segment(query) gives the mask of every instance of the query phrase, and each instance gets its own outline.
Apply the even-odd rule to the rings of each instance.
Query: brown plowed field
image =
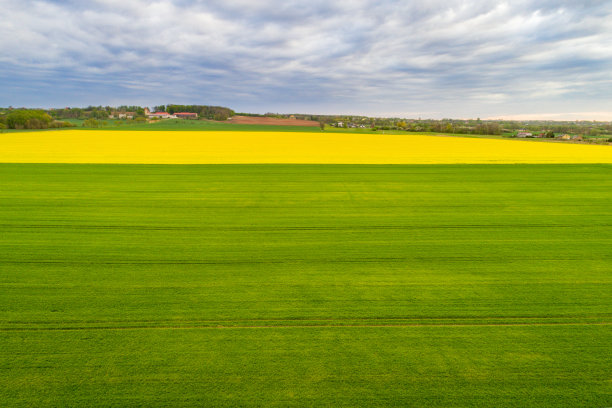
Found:
[[[319,123],[315,121],[294,119],[281,119],[269,117],[261,117],[239,116],[235,116],[232,118],[227,120],[227,123],[242,124],[265,125],[292,126],[319,126]]]

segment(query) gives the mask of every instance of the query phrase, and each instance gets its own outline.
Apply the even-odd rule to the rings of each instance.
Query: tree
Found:
[[[6,124],[9,129],[46,129],[53,120],[51,117],[42,110],[31,110],[22,109],[11,111],[6,117]]]
[[[106,110],[102,110],[94,109],[91,112],[91,117],[97,119],[104,119],[108,118],[108,114]]]

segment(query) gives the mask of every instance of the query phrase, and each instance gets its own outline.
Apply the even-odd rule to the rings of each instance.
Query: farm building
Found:
[[[185,119],[197,119],[198,115],[197,113],[183,112],[177,112],[179,113],[174,113],[174,116],[178,118]]]
[[[152,112],[154,113],[150,113],[146,116],[149,118],[160,118],[162,119],[175,118],[175,116],[168,114],[170,113],[164,112]]]
[[[150,119],[153,118],[168,119],[172,118],[176,118],[176,116],[172,115],[167,112],[151,112],[147,110],[146,109],[145,112],[146,117]]]
[[[116,119],[114,118],[123,119],[133,119],[136,114],[135,112],[110,112],[112,113],[108,115],[109,119]]]
[[[172,115],[167,112],[152,112],[147,108],[144,109],[145,116],[149,119],[155,118],[164,119],[176,118],[176,116]]]

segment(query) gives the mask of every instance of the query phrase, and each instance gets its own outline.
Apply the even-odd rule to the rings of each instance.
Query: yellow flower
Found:
[[[212,131],[118,131],[89,130],[62,130],[58,131],[0,134],[0,162],[9,163],[151,163],[169,164],[240,163],[310,163],[367,164],[426,164],[477,163],[612,163],[612,147],[603,145],[587,145],[563,143],[452,137],[412,134],[391,135],[371,134]]]

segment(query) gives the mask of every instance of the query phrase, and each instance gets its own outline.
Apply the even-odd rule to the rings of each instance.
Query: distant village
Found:
[[[148,108],[144,107],[144,116],[148,119],[154,120],[157,119],[198,119],[198,114],[193,112],[178,112],[172,113],[156,111],[158,112],[151,112]],[[137,112],[128,112],[112,111],[108,116],[109,119],[133,119],[137,116]]]
[[[583,141],[585,138],[581,135],[572,135],[565,133],[560,134],[556,134],[552,131],[546,132],[534,133],[528,132],[524,130],[520,130],[513,136],[519,138],[553,138],[559,140],[566,140]]]

